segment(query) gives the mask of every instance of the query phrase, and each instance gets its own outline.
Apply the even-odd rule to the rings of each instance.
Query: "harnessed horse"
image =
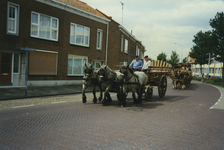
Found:
[[[98,73],[99,82],[103,91],[105,91],[104,93],[104,97],[102,102],[103,104],[104,105],[105,105],[111,102],[112,100],[110,96],[109,91],[111,91],[112,88],[116,88],[118,91],[116,92],[119,92],[119,86],[123,79],[123,74],[118,71],[112,71],[108,66],[104,65],[102,65],[99,70]]]
[[[85,74],[83,78],[82,96],[82,99],[83,103],[86,103],[87,100],[86,99],[85,91],[88,87],[92,87],[93,89],[93,96],[94,94],[93,102],[96,103],[97,101],[96,95],[95,92],[95,87],[98,86],[100,90],[100,94],[99,101],[103,100],[102,99],[102,92],[101,87],[98,81],[97,72],[99,70],[95,70],[94,72],[94,69],[91,64],[86,65],[85,63],[85,67],[84,72]]]
[[[127,66],[123,66],[120,68],[120,72],[123,74],[124,74],[123,91],[122,102],[120,103],[122,103],[121,107],[126,106],[126,95],[125,97],[124,93],[128,93],[130,91],[132,92],[132,96],[134,99],[134,104],[138,104],[141,103],[142,99],[141,100],[142,96],[145,86],[147,83],[147,75],[143,72],[139,71],[133,72],[133,70]],[[138,96],[138,101],[135,97],[135,92],[137,92]]]

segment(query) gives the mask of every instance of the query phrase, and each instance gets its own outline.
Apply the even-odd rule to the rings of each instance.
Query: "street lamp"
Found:
[[[173,43],[182,47],[181,54],[181,61],[180,62],[184,61],[182,60],[182,56],[183,46],[177,43]]]

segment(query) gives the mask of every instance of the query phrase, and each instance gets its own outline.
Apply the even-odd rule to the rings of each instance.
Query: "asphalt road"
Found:
[[[197,82],[193,82],[186,90],[173,89],[170,80],[169,81],[167,92],[164,98],[160,99],[156,88],[154,88],[154,93],[151,102],[144,102],[138,105],[133,105],[130,93],[127,99],[127,107],[123,108],[119,107],[118,102],[116,99],[116,94],[112,92],[112,97],[113,101],[110,106],[102,106],[100,101],[96,104],[92,104],[92,93],[87,93],[87,104],[81,103],[81,94],[67,95],[25,99],[21,99],[5,101],[0,101],[0,149],[21,149],[25,150],[36,149],[84,149],[82,150],[91,149],[132,149],[146,150],[150,149],[157,150],[166,149],[179,150],[190,149],[195,150],[199,149],[208,150],[224,149],[224,118],[223,120],[224,112],[223,108],[215,109],[210,109],[219,100],[221,95],[220,90],[210,85]]]

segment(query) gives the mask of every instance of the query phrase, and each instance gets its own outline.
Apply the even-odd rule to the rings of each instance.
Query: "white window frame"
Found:
[[[101,68],[97,68],[97,63],[100,65],[98,66],[101,66],[101,62],[100,62],[95,62],[94,67],[95,69],[99,69]]]
[[[105,65],[105,61],[103,60],[97,60],[93,59],[92,62],[93,65],[95,69],[100,69],[96,67],[98,66],[96,65],[97,63],[101,65],[99,66]]]
[[[12,60],[13,66],[13,74],[20,74],[20,57],[21,59],[20,53],[13,53],[12,58],[13,62]],[[14,66],[15,61],[14,63],[15,54],[19,54],[18,68],[18,72],[14,72],[14,70],[15,64]]]
[[[125,48],[124,52],[128,54],[128,41],[129,40],[125,39]]]
[[[90,28],[79,24],[73,23],[71,23],[70,26],[70,44],[82,46],[87,47],[89,47],[90,39]],[[83,43],[79,44],[81,43],[76,43],[76,35],[77,26],[82,26],[84,29],[84,36]],[[71,26],[73,25],[75,29],[75,33],[74,40],[75,42],[71,42]],[[84,44],[86,43],[85,38],[85,33],[88,28],[89,31],[88,38],[89,36],[88,40],[88,44]]]
[[[20,5],[14,3],[8,2],[7,7],[7,31],[6,29],[7,33],[8,34],[18,35],[17,36],[19,35],[19,17]],[[12,7],[15,8],[15,19],[11,18],[9,18],[9,11],[10,9],[8,8]],[[14,25],[15,31],[9,31],[9,20],[11,20],[15,21],[15,27]]]
[[[101,29],[97,29],[97,37],[96,49],[98,50],[102,50],[102,42],[103,30]],[[98,37],[98,35],[100,35],[100,37]],[[97,40],[99,39],[100,41]],[[98,45],[99,42],[99,47]],[[99,32],[100,34],[98,34]]]
[[[138,46],[138,45],[136,45],[136,57],[138,54],[138,49],[139,51]]]
[[[85,64],[83,62],[84,59],[87,59],[86,61],[88,62],[88,56],[82,56],[78,55],[68,54],[68,56],[71,55],[72,57],[72,74],[68,74],[68,67],[67,70],[67,76],[84,76],[84,66]],[[80,57],[75,59],[81,59],[83,64],[82,63],[82,67],[81,74],[73,74],[73,70],[74,66],[73,67],[74,63],[74,57]]]
[[[123,52],[123,45],[124,41],[123,43],[124,39],[123,41],[124,37],[122,34],[121,39],[121,52]]]
[[[30,32],[30,36],[33,37],[42,39],[54,41],[58,41],[59,29],[59,19],[54,17],[39,13],[32,11],[31,14],[31,23]],[[50,38],[48,38],[40,37],[40,26],[41,28],[40,23],[40,16],[43,16],[50,17]],[[33,23],[32,20],[32,14],[34,14],[38,15],[38,23]],[[37,35],[32,35],[32,26],[37,26]],[[57,32],[56,39],[53,39],[52,36],[52,30],[56,30]],[[53,26],[52,20],[55,20],[53,19],[57,20],[57,28],[53,27],[52,24]]]

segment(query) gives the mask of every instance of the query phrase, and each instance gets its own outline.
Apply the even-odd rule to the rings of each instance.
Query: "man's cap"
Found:
[[[135,58],[138,58],[140,56],[136,55]]]
[[[147,55],[143,58],[148,58],[148,55]]]

